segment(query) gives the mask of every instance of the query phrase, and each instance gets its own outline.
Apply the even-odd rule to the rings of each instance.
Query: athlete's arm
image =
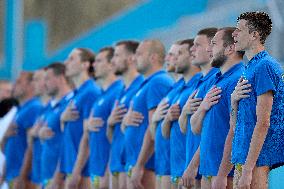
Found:
[[[186,187],[193,187],[195,183],[195,179],[197,175],[198,171],[198,169],[200,161],[200,149],[199,146],[195,153],[192,159],[184,172],[182,177],[181,184]]]
[[[233,165],[231,162],[232,143],[234,135],[234,130],[236,126],[237,115],[238,109],[238,104],[241,99],[250,97],[247,93],[251,92],[250,86],[251,85],[246,83],[248,82],[241,77],[239,80],[235,89],[231,95],[231,103],[230,124],[230,128],[225,142],[222,160],[219,169],[216,179],[213,180],[212,187],[214,189],[225,189],[227,184],[227,177],[233,167]]]
[[[204,99],[202,101],[196,112],[192,115],[190,120],[191,128],[192,132],[196,134],[200,134],[201,133],[203,120],[205,116],[207,111],[213,106],[218,103],[219,98],[220,100],[221,94],[220,96],[221,91],[219,88],[215,87],[213,87],[206,95]]]
[[[197,91],[196,89],[189,97],[182,109],[182,111],[178,121],[179,123],[180,129],[183,134],[186,134],[187,130],[188,120],[188,116],[193,114],[196,110],[197,109],[195,109],[191,106],[193,99],[194,101],[194,96],[196,95]]]
[[[257,97],[257,103],[256,110],[257,120],[255,128],[252,137],[248,154],[244,168],[251,170],[254,168],[255,164],[261,150],[268,131],[270,124],[270,117],[272,109],[273,99],[273,95],[272,91],[270,91],[266,93]]]
[[[169,138],[170,136],[171,122],[169,119],[165,118],[162,122],[161,129],[162,127],[162,136],[165,138]]]
[[[144,171],[144,167],[149,158],[153,155],[154,151],[154,141],[151,135],[149,125],[145,133],[141,150],[136,164],[134,168],[133,169],[131,179],[134,186],[138,187],[142,185],[141,183]],[[149,111],[149,123],[151,122],[153,113],[154,113],[155,109],[153,109]]]
[[[80,175],[82,170],[84,167],[86,163],[89,156],[89,132],[87,126],[88,128],[88,120],[84,120],[83,126],[84,124],[84,129],[82,137],[80,143],[79,150],[75,164],[73,170],[73,174],[76,174]]]

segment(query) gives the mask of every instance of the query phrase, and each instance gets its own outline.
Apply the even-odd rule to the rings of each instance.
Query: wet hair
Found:
[[[115,46],[118,46],[123,45],[128,52],[134,54],[136,53],[136,49],[138,48],[139,44],[139,42],[131,40],[126,40],[124,41],[120,41],[115,44]]]
[[[82,62],[86,62],[85,61],[89,62],[88,75],[91,77],[93,77],[94,71],[93,64],[95,60],[95,54],[91,49],[85,48],[75,48],[80,51],[80,58]]]
[[[110,62],[114,54],[114,48],[112,47],[105,47],[101,49],[100,48],[99,53],[106,52],[107,52],[107,56],[106,57],[108,61],[109,62]]]
[[[209,40],[210,42],[215,35],[218,30],[217,28],[213,27],[209,28],[205,28],[201,30],[196,34],[199,35],[205,35]]]
[[[58,76],[61,75],[65,76],[66,68],[66,67],[63,63],[59,62],[54,62],[50,64],[44,68],[46,71],[50,69],[51,70],[53,71],[54,75]]]
[[[228,47],[229,45],[233,45],[234,43],[234,39],[232,35],[232,33],[237,29],[234,27],[224,27],[219,29],[218,30],[218,31],[222,31],[224,32],[223,35],[222,39],[223,41],[223,45],[224,47]],[[237,52],[241,58],[242,57],[243,57],[245,52],[243,51],[237,51]]]
[[[181,45],[188,45],[188,50],[190,53],[190,49],[193,45],[194,39],[186,39],[178,41],[178,44]]]
[[[242,19],[247,21],[247,25],[250,33],[254,31],[256,31],[258,32],[260,36],[260,40],[261,44],[264,44],[267,38],[270,34],[272,29],[272,21],[267,13],[263,12],[258,12],[246,12],[241,14],[237,19],[237,21],[243,20]]]

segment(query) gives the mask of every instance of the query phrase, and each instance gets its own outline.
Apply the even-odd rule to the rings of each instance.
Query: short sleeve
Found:
[[[269,91],[273,91],[274,94],[276,89],[274,82],[274,74],[273,69],[271,65],[269,65],[269,62],[265,62],[257,67],[255,71],[255,89],[257,96],[259,96]]]
[[[159,81],[160,82],[152,82],[150,86],[149,84],[149,88],[147,92],[147,97],[146,101],[147,105],[147,109],[150,110],[156,107],[157,107],[160,102],[166,95],[171,88],[172,86],[169,81],[168,83]]]
[[[32,106],[28,109],[20,116],[18,118],[16,121],[17,125],[20,126],[25,129],[31,128],[34,124],[37,118],[41,111],[42,107],[39,105],[34,105]]]
[[[81,103],[82,103],[82,111],[83,119],[87,119],[89,116],[94,103],[99,96],[100,93],[98,92],[94,93],[96,92],[89,92],[85,94]]]
[[[229,112],[231,108],[231,95],[233,92],[236,86],[238,81],[237,80],[235,81],[231,81],[231,84],[229,84],[225,91],[225,94],[226,102]]]

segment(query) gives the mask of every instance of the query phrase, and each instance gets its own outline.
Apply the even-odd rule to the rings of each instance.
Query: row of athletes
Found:
[[[28,188],[50,188],[86,189],[90,188],[137,189],[175,189],[182,188],[223,189],[227,188],[254,189],[268,189],[268,174],[270,169],[281,165],[284,161],[284,147],[282,143],[284,134],[284,92],[283,71],[277,61],[271,57],[264,47],[265,41],[272,29],[272,22],[265,12],[245,12],[238,17],[237,27],[207,28],[200,30],[195,38],[178,41],[172,45],[166,56],[164,46],[159,40],[146,40],[139,43],[135,41],[120,41],[113,47],[102,48],[96,56],[89,49],[77,48],[72,51],[64,63],[53,63],[33,74],[24,72],[20,75],[15,84],[13,94],[21,102],[14,120],[7,131],[1,145],[6,157],[5,178],[13,189]],[[243,62],[244,54],[249,61]],[[167,69],[162,68],[165,60]],[[91,77],[94,70],[95,80]]]

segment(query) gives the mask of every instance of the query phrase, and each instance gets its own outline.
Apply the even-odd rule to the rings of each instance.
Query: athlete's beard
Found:
[[[222,66],[223,66],[223,65],[226,61],[227,60],[227,56],[224,55],[224,52],[221,53],[220,52],[216,58],[213,58],[212,62],[211,63],[212,67],[219,68]]]
[[[119,76],[122,75],[127,72],[127,67],[122,68],[124,69],[116,69],[115,71],[115,75]]]
[[[181,74],[183,74],[189,70],[189,66],[186,66],[182,67],[177,67],[176,69],[176,73]]]

